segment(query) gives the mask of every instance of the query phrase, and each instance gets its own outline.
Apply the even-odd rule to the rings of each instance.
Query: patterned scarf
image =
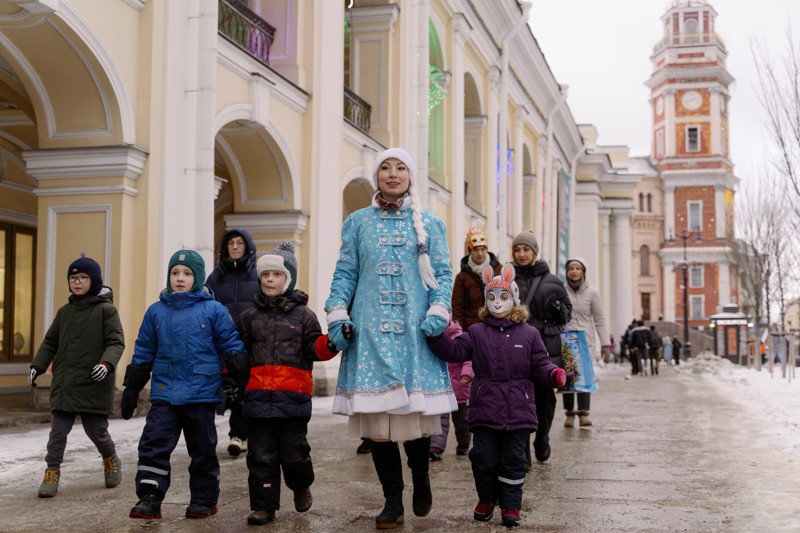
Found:
[[[409,193],[407,192],[396,201],[392,202],[386,201],[382,196],[381,192],[377,191],[375,197],[376,202],[382,210],[397,210],[401,208],[405,199],[408,197]]]

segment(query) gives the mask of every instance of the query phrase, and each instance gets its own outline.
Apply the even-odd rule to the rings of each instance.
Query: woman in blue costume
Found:
[[[372,440],[372,457],[386,500],[384,508],[376,518],[377,529],[393,528],[404,522],[402,465],[398,443],[402,441],[412,473],[414,515],[425,516],[430,512],[432,501],[428,472],[430,436],[441,432],[440,415],[457,409],[445,363],[431,353],[425,337],[440,335],[448,324],[453,280],[445,227],[441,219],[421,209],[420,194],[416,182],[416,163],[405,149],[391,148],[376,156],[373,173],[377,190],[371,206],[355,212],[346,219],[342,229],[340,253],[326,306],[330,338],[343,353],[332,412],[349,416],[350,434]]]

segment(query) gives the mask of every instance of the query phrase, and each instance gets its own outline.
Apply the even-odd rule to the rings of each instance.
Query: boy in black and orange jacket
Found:
[[[339,353],[322,333],[317,317],[307,306],[308,294],[294,288],[297,277],[297,263],[292,242],[284,241],[278,248],[261,257],[256,264],[262,292],[254,294],[255,306],[241,314],[241,335],[250,357],[250,371],[243,397],[242,413],[247,418],[250,433],[247,459],[251,511],[248,523],[257,525],[272,521],[280,505],[281,469],[288,488],[294,492],[294,504],[298,512],[306,512],[312,505],[310,486],[315,480],[307,437],[307,426],[312,413],[313,363],[330,359]]]

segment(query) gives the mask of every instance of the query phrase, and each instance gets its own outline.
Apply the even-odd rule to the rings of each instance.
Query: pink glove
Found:
[[[560,368],[556,368],[551,371],[549,377],[550,383],[557,388],[563,388],[566,384],[566,371]]]

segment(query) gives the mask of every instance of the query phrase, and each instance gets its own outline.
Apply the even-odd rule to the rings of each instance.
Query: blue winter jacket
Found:
[[[428,344],[437,356],[449,362],[457,362],[471,360],[474,377],[471,387],[469,405],[469,425],[471,429],[478,427],[501,430],[537,429],[538,425],[534,395],[534,384],[550,387],[555,386],[550,381],[550,373],[558,367],[551,362],[537,329],[526,323],[518,324],[509,320],[487,316],[483,322],[472,325],[467,332],[453,339],[446,335],[428,338]]]
[[[215,300],[211,291],[204,287],[197,293],[169,293],[165,290],[161,292],[159,300],[148,308],[140,327],[131,364],[144,366],[152,365],[151,400],[162,400],[174,405],[197,403],[218,403],[222,397],[222,354],[246,351],[236,327],[226,307]]]

